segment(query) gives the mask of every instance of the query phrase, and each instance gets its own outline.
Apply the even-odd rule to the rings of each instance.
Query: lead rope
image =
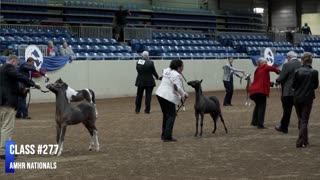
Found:
[[[178,116],[178,113],[181,108],[182,108],[184,112],[185,110],[185,105],[184,105],[186,101],[187,98],[182,97],[181,100],[181,102],[180,107],[178,104],[178,108],[176,112],[176,116]],[[186,83],[187,83],[187,81],[183,74],[181,72],[181,75]],[[182,87],[185,92],[184,84],[183,82]]]

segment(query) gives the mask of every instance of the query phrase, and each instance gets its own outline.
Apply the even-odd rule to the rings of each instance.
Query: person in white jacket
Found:
[[[172,60],[169,68],[163,70],[162,81],[156,92],[157,97],[160,104],[163,115],[162,133],[161,138],[164,142],[172,142],[177,140],[172,137],[172,132],[176,116],[176,106],[180,103],[182,98],[186,98],[188,95],[183,88],[183,78],[181,74],[183,70],[183,62],[179,59],[177,60]]]

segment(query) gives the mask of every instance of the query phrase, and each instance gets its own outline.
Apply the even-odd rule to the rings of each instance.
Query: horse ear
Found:
[[[66,89],[68,88],[68,85],[65,83],[64,84],[63,82],[62,87]]]
[[[203,79],[202,80],[201,78],[200,83],[202,83]]]

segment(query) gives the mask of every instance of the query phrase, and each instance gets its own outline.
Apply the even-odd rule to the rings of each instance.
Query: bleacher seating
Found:
[[[320,36],[316,36],[312,37],[309,37],[305,38],[305,40],[299,44],[299,46],[307,51],[314,53],[314,56],[316,56],[320,55]]]
[[[118,9],[120,5],[123,5],[125,9],[131,10],[131,15],[127,20],[128,24],[132,25],[153,27],[166,29],[169,25],[172,28],[186,28],[196,30],[200,30],[207,34],[208,29],[213,29],[225,31],[233,31],[238,30],[252,32],[262,32],[266,30],[265,25],[263,24],[261,16],[253,13],[243,12],[234,12],[216,11],[200,9],[188,9],[152,6],[144,5],[142,8],[134,4],[128,4],[96,1],[96,2],[80,0],[53,1],[45,0],[3,0],[0,7],[2,14],[4,20],[26,22],[31,21],[51,23],[51,22],[75,25],[111,25],[113,20],[114,12]]]
[[[189,13],[192,14],[190,13],[198,14],[196,13],[201,14],[212,14],[211,11],[202,9],[186,9],[178,8],[174,8],[162,7],[154,6],[153,5],[152,10],[162,12],[169,12],[178,13],[176,12],[181,13]]]
[[[275,49],[277,54],[286,55],[286,53],[290,51],[294,51],[299,54],[304,53],[305,49],[301,47],[293,47],[292,43],[286,42],[272,42],[267,36],[255,35],[223,35],[219,37],[219,38],[222,44],[226,46],[229,45],[233,47],[236,52],[241,53],[246,53],[249,55],[257,55],[261,54],[261,50],[262,50],[267,47],[273,48]]]
[[[65,6],[78,7],[84,7],[99,8],[116,9],[118,9],[120,5],[121,4],[113,3],[100,3],[96,2],[78,1],[65,1],[64,4]],[[123,8],[131,10],[136,10],[140,8],[136,5],[131,4],[127,4],[123,6],[125,7]]]
[[[300,54],[305,51],[310,51],[316,54],[320,54],[320,37],[316,37],[308,38],[297,47],[293,47],[292,43],[286,42],[272,42],[267,36],[255,35],[223,35],[219,37],[219,41],[213,41],[202,34],[194,33],[176,33],[154,32],[152,35],[153,39],[132,39],[128,46],[119,44],[115,39],[103,38],[74,38],[70,32],[64,29],[8,29],[4,28],[0,30],[0,50],[4,50],[10,45],[12,45],[16,53],[19,45],[28,45],[32,44],[41,45],[46,45],[49,40],[52,40],[56,46],[60,46],[66,40],[71,48],[72,48],[79,60],[90,59],[88,60],[117,59],[123,60],[126,59],[135,59],[140,57],[139,53],[145,50],[149,51],[150,55],[162,59],[169,59],[173,57],[179,57],[183,59],[217,59],[226,58],[232,56],[236,58],[248,58],[248,55],[257,55],[261,53],[261,49],[267,47],[271,47],[275,49],[277,54],[281,54],[285,55],[288,51],[294,51]]]

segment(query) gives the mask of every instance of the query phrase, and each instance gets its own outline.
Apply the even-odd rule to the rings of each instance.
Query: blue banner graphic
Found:
[[[282,55],[274,55],[274,62],[273,66],[279,67],[280,66],[285,62],[286,56]],[[250,56],[251,59],[253,64],[254,64],[255,67],[256,65],[256,61],[261,57],[265,57],[262,55],[256,55],[254,56]]]
[[[5,172],[8,173],[14,173],[14,166],[13,168],[14,160],[14,141],[6,141],[5,146],[6,147],[5,152],[6,150],[5,155]]]
[[[72,60],[71,56],[56,56],[52,57],[44,57],[44,59],[43,63],[41,67],[41,69],[45,69],[47,71],[55,71],[61,68],[67,64],[68,62],[71,63],[72,61]],[[2,57],[4,56],[0,57],[0,63],[4,64],[7,60],[8,57]],[[20,58],[20,64],[22,64],[26,61],[25,60],[24,58]]]

